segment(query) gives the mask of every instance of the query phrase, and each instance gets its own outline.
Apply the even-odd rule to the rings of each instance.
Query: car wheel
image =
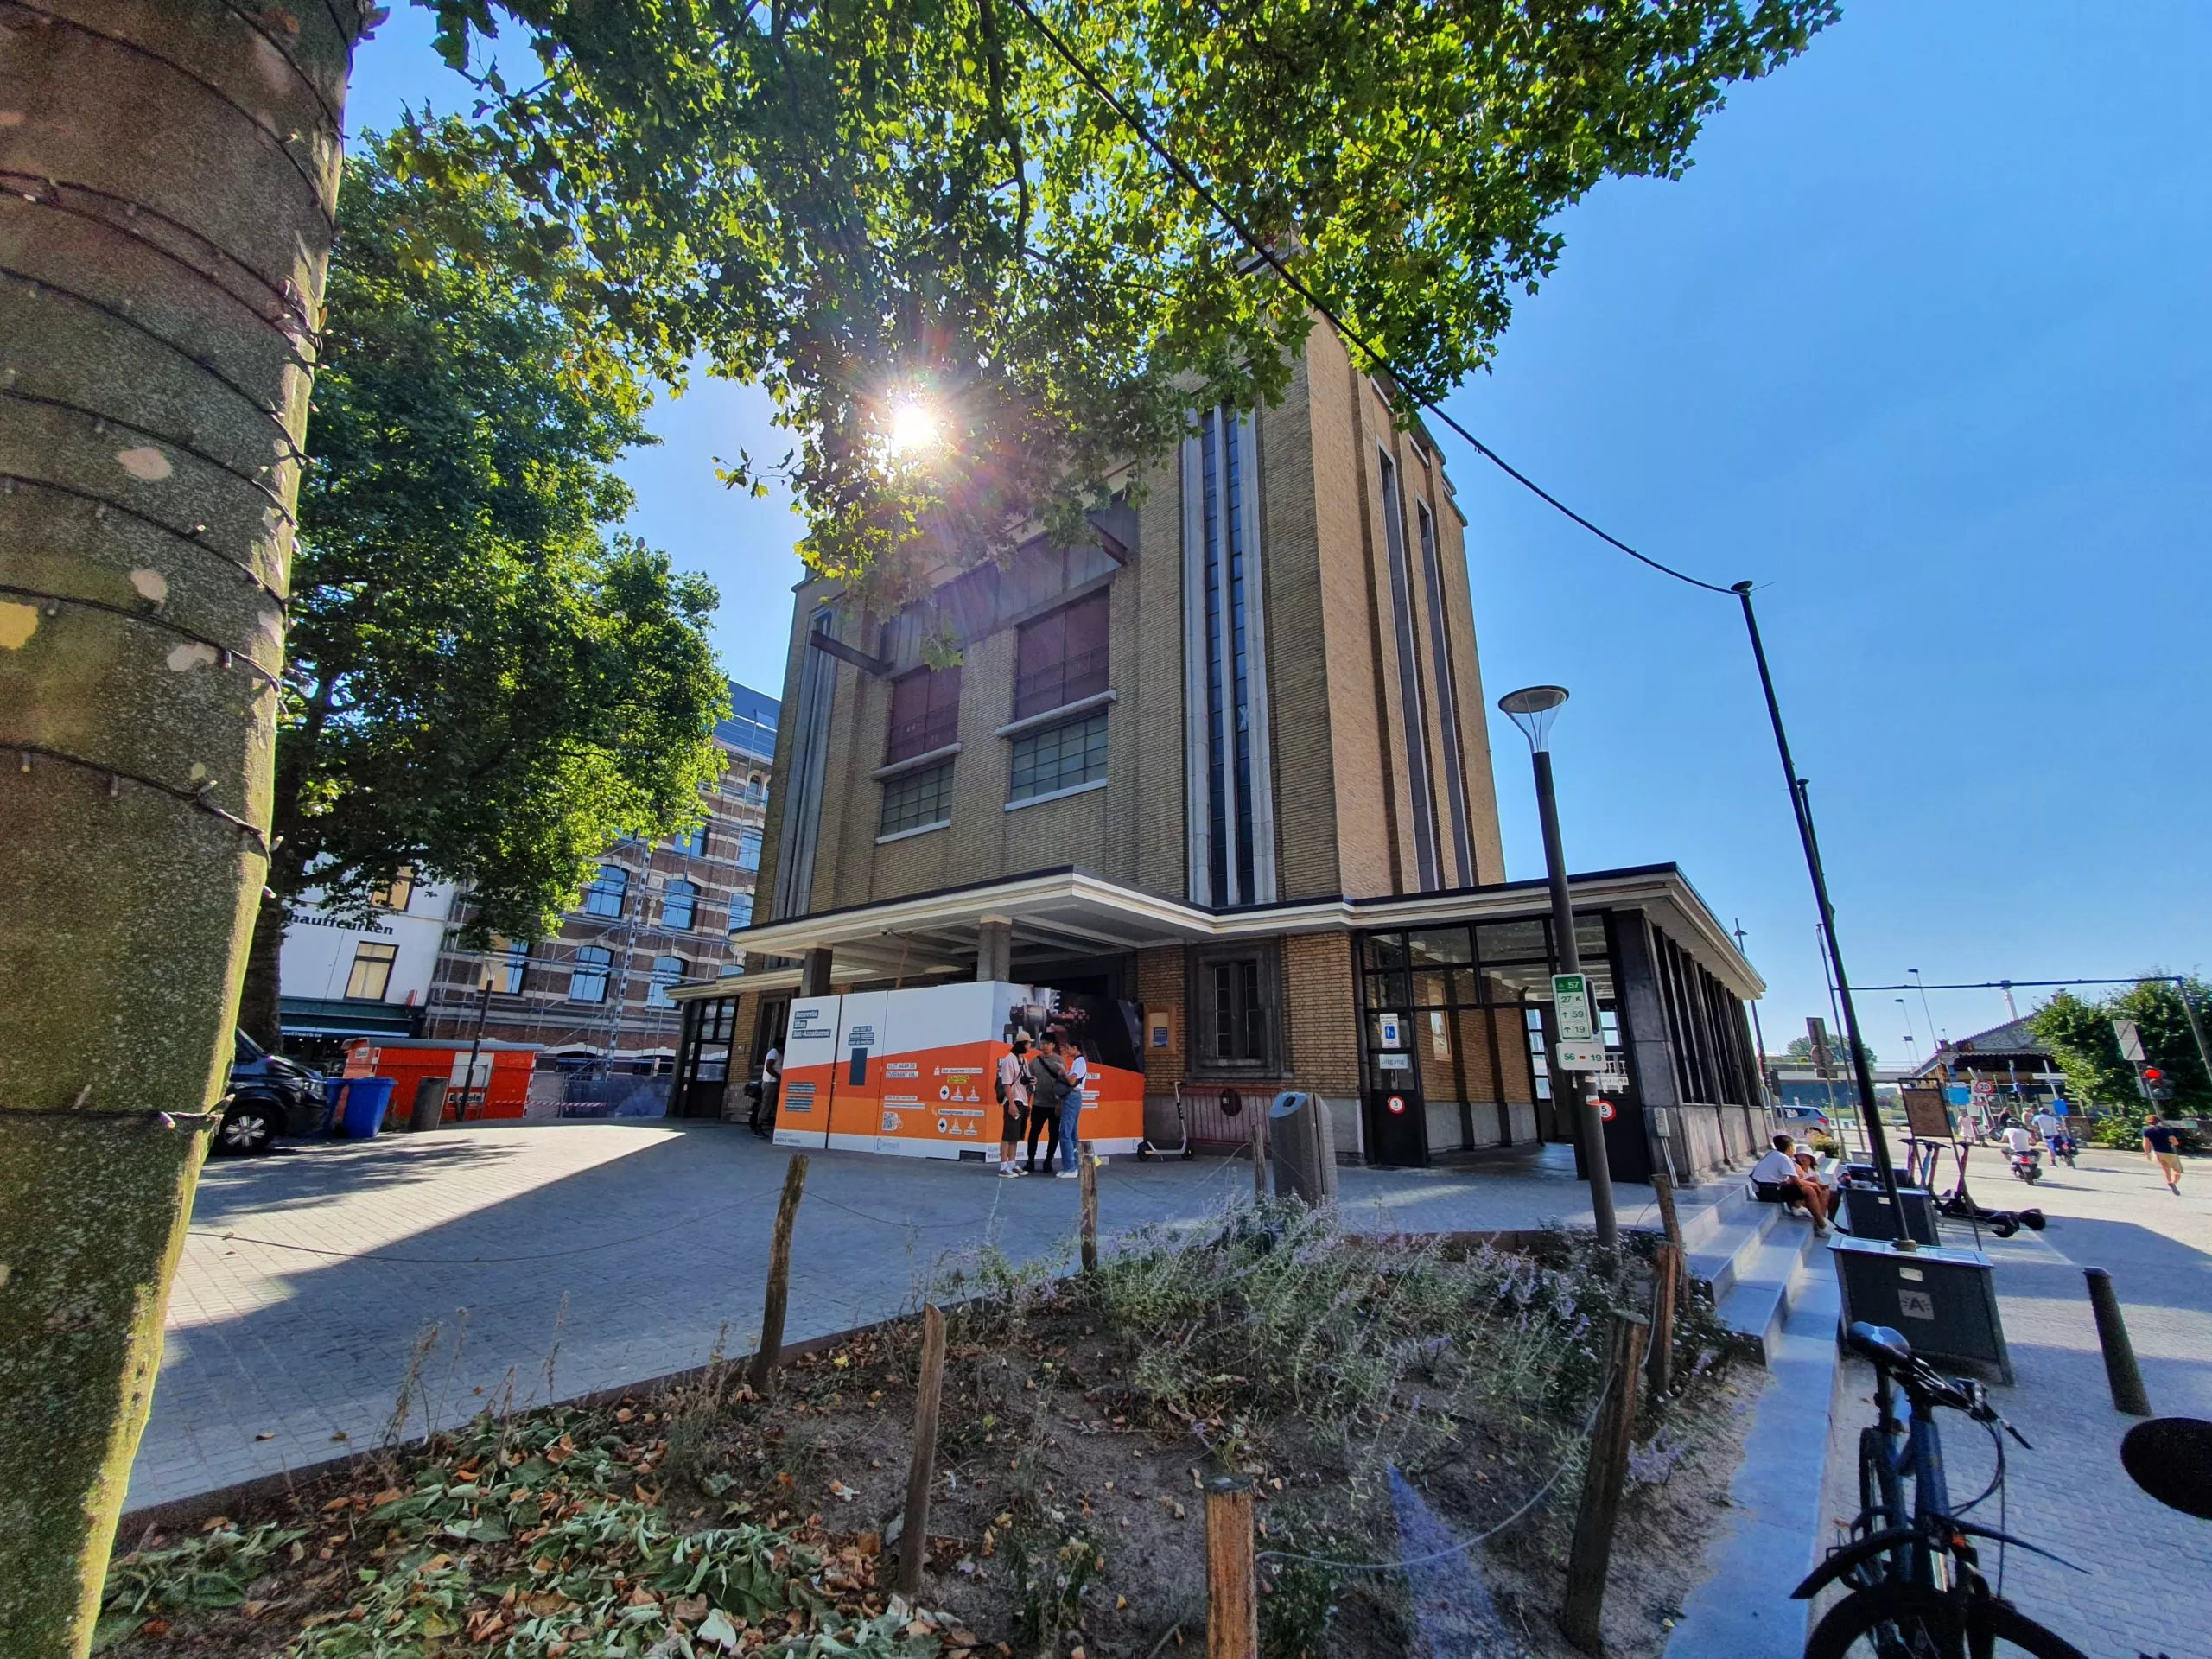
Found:
[[[251,1097],[234,1101],[226,1110],[213,1140],[216,1151],[239,1155],[256,1155],[268,1151],[277,1135],[281,1121],[276,1108],[265,1099]]]

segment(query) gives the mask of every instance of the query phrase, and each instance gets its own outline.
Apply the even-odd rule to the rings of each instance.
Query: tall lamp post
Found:
[[[1580,976],[1581,969],[1557,809],[1548,736],[1557,710],[1569,697],[1565,688],[1546,685],[1522,689],[1501,696],[1498,704],[1529,741],[1546,858],[1558,972]],[[1553,1081],[1555,1094],[1563,1084],[1582,1146],[1599,1244],[1611,1248],[1618,1243],[1618,1226],[1602,1120],[1583,1071],[1554,1067]]]

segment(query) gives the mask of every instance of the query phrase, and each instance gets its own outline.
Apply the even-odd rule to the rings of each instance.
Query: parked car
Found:
[[[252,1155],[267,1150],[278,1136],[304,1136],[321,1131],[327,1111],[322,1078],[296,1061],[265,1052],[239,1030],[222,1120],[214,1136],[214,1151]]]

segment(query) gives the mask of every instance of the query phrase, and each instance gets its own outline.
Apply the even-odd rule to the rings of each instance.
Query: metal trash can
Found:
[[[345,1079],[340,1084],[332,1117],[332,1134],[348,1138],[373,1138],[382,1127],[395,1082],[393,1078],[375,1076]]]
[[[1895,1239],[1900,1236],[1887,1192],[1878,1186],[1854,1181],[1841,1189],[1848,1231],[1855,1237],[1872,1240]],[[1933,1246],[1941,1243],[1935,1196],[1925,1188],[1900,1186],[1899,1195],[1910,1237],[1920,1243]]]
[[[1276,1194],[1297,1198],[1310,1205],[1333,1205],[1338,1198],[1338,1182],[1332,1120],[1325,1102],[1305,1091],[1285,1091],[1276,1096],[1269,1110],[1268,1128]]]
[[[1910,1339],[1915,1353],[1929,1359],[1969,1363],[1990,1368],[2007,1384],[2013,1380],[1989,1257],[1980,1252],[1957,1249],[1901,1249],[1887,1242],[1836,1236],[1830,1246],[1842,1296],[1842,1325],[1860,1319],[1899,1329]]]
[[[450,1081],[445,1077],[426,1077],[417,1082],[408,1127],[410,1132],[419,1133],[436,1128],[442,1121]]]

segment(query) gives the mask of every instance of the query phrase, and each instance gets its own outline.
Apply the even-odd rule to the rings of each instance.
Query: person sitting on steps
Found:
[[[1753,1166],[1750,1179],[1764,1196],[1771,1191],[1788,1203],[1802,1205],[1815,1223],[1816,1234],[1824,1235],[1828,1231],[1828,1191],[1807,1172],[1801,1169],[1792,1154],[1794,1140],[1784,1133],[1772,1136],[1772,1148]]]

